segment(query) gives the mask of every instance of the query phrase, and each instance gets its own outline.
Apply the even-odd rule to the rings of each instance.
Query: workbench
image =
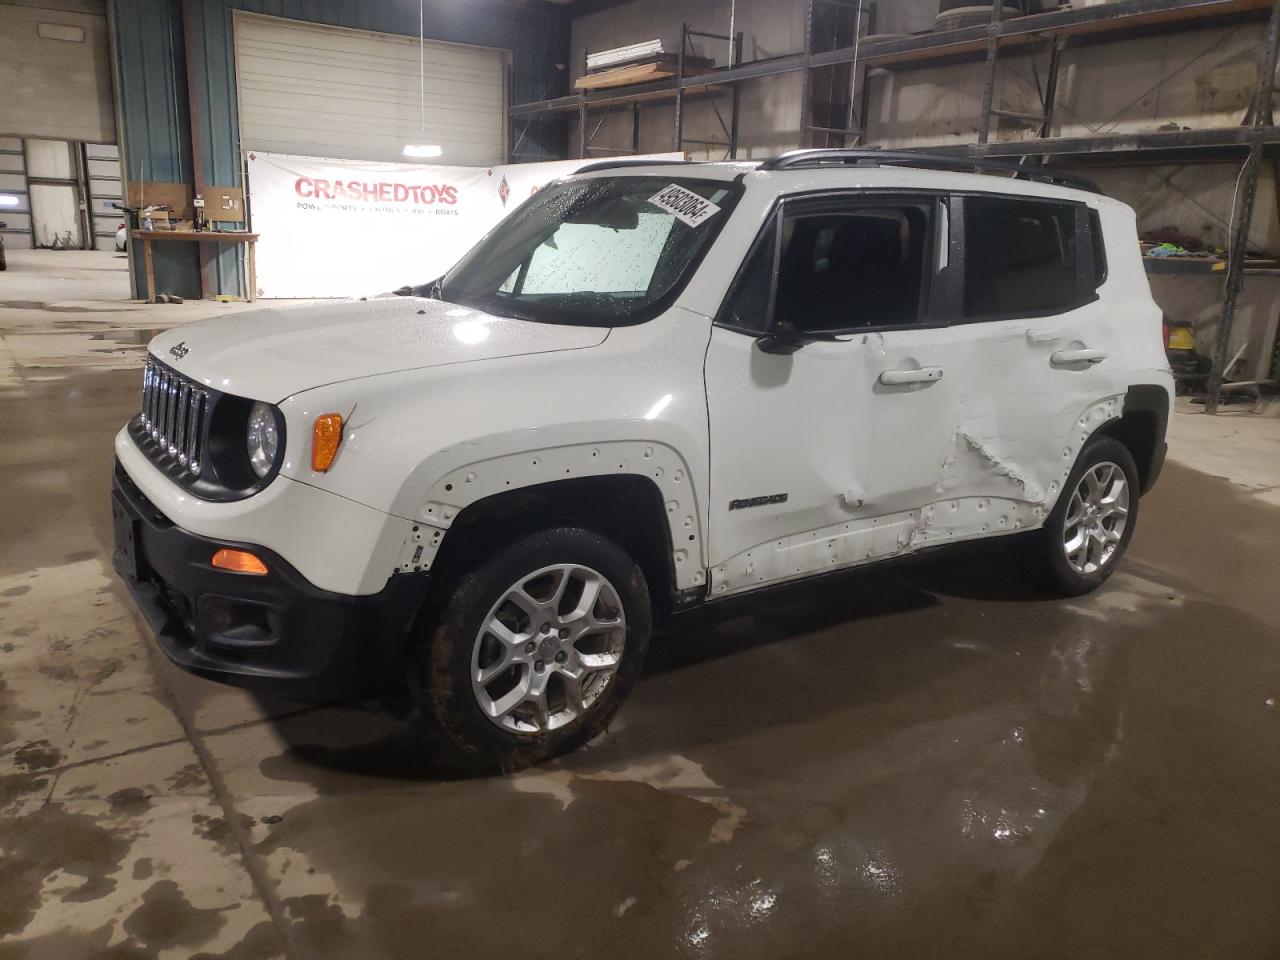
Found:
[[[147,303],[156,303],[153,250],[153,243],[157,241],[193,242],[199,245],[207,243],[221,244],[242,243],[246,246],[247,299],[250,303],[255,299],[256,285],[256,271],[255,248],[258,234],[241,231],[148,230],[132,229],[129,237],[142,243],[145,273]],[[201,263],[201,298],[207,298],[207,292],[204,288],[204,269]]]

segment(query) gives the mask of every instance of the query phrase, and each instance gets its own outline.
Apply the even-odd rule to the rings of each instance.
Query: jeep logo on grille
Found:
[[[185,345],[185,341],[181,341],[170,348],[169,353],[176,359],[183,359],[189,352],[189,348]]]

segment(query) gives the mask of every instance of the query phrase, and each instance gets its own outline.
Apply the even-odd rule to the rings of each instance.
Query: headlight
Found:
[[[274,410],[270,405],[260,402],[255,402],[250,411],[247,422],[246,447],[251,467],[259,478],[265,477],[274,467],[279,448],[279,433]]]

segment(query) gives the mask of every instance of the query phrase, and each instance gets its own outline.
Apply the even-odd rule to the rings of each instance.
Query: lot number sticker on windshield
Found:
[[[649,202],[670,213],[689,226],[696,227],[721,210],[717,205],[699,195],[676,184],[671,184],[652,197]]]

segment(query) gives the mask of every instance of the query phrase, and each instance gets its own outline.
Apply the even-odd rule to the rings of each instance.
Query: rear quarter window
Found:
[[[954,316],[963,321],[995,320],[1061,314],[1097,300],[1097,290],[1106,278],[1107,263],[1100,216],[1082,203],[1029,197],[974,195],[957,197],[951,202],[956,221],[952,226],[952,242],[960,241],[964,269],[955,281]]]
[[[1077,242],[1076,204],[1007,197],[969,196],[964,198],[964,268],[962,314],[967,319],[1039,314],[1072,308],[1077,302],[1079,260]]]
[[[1090,209],[1089,214],[1089,228],[1093,251],[1093,289],[1100,287],[1106,280],[1108,276],[1107,258],[1101,221],[1099,211]]]

